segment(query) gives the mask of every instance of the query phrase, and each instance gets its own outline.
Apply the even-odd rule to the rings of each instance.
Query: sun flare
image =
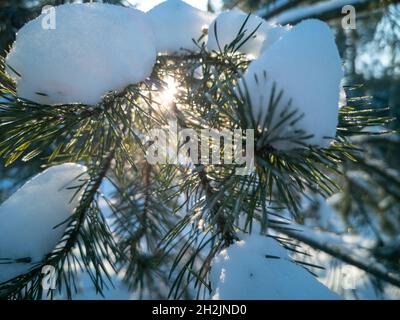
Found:
[[[166,87],[162,93],[163,102],[167,103],[169,104],[173,102],[177,93],[177,86],[174,77],[170,76],[168,76],[165,81],[166,85]]]

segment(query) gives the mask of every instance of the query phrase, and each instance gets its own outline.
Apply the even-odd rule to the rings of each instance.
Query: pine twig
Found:
[[[218,231],[220,232],[224,240],[226,245],[228,246],[234,242],[237,238],[234,233],[230,230],[226,230],[226,219],[220,211],[221,207],[220,203],[216,202],[213,206],[209,208],[212,214],[216,219]],[[207,199],[209,200],[213,194],[213,190],[209,180],[203,166],[199,171],[198,174]]]

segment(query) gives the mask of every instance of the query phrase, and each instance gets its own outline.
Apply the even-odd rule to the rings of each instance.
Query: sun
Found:
[[[162,98],[163,102],[168,103],[166,104],[171,104],[174,100],[177,93],[177,86],[174,77],[170,76],[167,76],[166,81],[165,79],[166,87],[162,93]]]

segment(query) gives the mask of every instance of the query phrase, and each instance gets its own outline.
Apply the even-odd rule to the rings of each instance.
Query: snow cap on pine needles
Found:
[[[78,205],[85,188],[78,189],[88,180],[87,167],[77,164],[67,163],[60,165],[54,166],[37,175],[25,184],[0,206],[0,283],[4,282],[17,276],[26,273],[54,249],[63,236],[67,223],[62,224],[71,216]],[[30,258],[31,263],[11,263],[14,259]]]
[[[267,22],[261,18],[255,15],[249,15],[237,9],[232,9],[234,10],[225,11],[218,15],[209,27],[207,49],[211,51],[224,51],[224,48],[229,45],[238,38],[239,34],[244,34],[242,36],[235,46],[236,51],[245,54],[250,58],[257,58],[261,53],[264,50],[280,38],[288,31],[290,27],[282,27],[278,25],[274,25]]]
[[[104,95],[110,91],[120,91],[130,84],[138,83],[150,75],[156,60],[156,53],[153,30],[146,14],[136,9],[106,4],[93,3],[89,4],[68,4],[55,7],[55,29],[43,28],[42,23],[48,12],[29,22],[18,31],[16,39],[6,59],[6,63],[10,66],[6,71],[17,81],[17,92],[20,97],[42,104],[58,104],[81,103],[92,105],[99,103]],[[14,73],[13,68],[18,74]]]
[[[239,85],[242,93],[247,93],[254,118],[260,126],[268,127],[265,120],[269,113],[271,119],[268,130],[279,127],[274,134],[276,138],[272,145],[278,149],[292,149],[301,145],[279,138],[296,136],[299,131],[313,136],[303,140],[306,144],[321,147],[327,147],[335,136],[338,122],[339,96],[340,84],[343,74],[341,61],[332,31],[327,24],[318,20],[313,19],[303,21],[294,27],[285,35],[266,50],[261,57],[250,64]],[[302,116],[299,120],[292,125],[288,123],[278,125],[284,117],[289,113],[284,110],[288,111],[298,110],[295,118]],[[269,110],[271,94],[273,91],[276,99],[280,91],[284,93],[279,101],[274,112]],[[274,82],[276,86],[275,92],[273,88]]]
[[[339,296],[332,292],[301,266],[291,261],[286,250],[274,239],[269,237],[255,234],[247,235],[242,234],[242,240],[235,243],[226,249],[222,250],[212,261],[210,278],[212,287],[212,299],[217,300],[224,300],[228,299],[237,300],[242,300],[252,299],[257,300],[268,299],[339,299]]]
[[[193,41],[193,39],[197,41],[204,33],[204,28],[208,27],[213,18],[213,14],[195,8],[180,0],[167,0],[151,9],[147,14],[151,19],[156,40],[158,54],[186,54],[199,51],[198,47]]]

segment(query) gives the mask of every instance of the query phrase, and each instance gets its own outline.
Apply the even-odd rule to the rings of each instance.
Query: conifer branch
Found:
[[[308,245],[313,248],[324,252],[344,262],[354,266],[370,274],[395,286],[400,288],[400,278],[396,277],[392,275],[388,272],[383,270],[376,267],[370,263],[363,262],[361,258],[357,259],[352,254],[343,252],[342,248],[337,248],[333,246],[311,238],[299,231],[287,229],[276,228],[276,231],[300,242]]]

